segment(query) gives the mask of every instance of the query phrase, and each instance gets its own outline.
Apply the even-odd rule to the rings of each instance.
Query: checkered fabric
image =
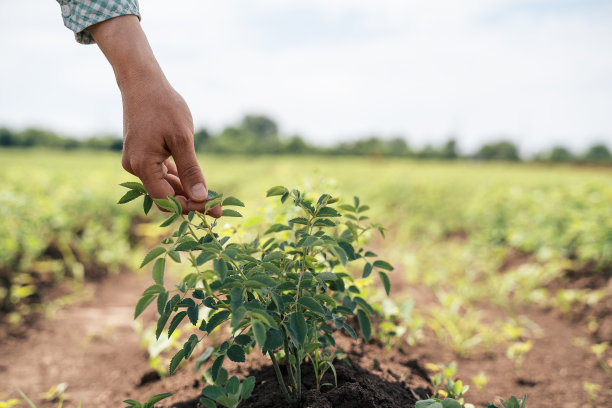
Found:
[[[140,19],[138,0],[55,0],[60,4],[64,25],[75,33],[76,41],[83,44],[92,44],[96,42],[87,28],[92,25],[118,16],[131,14],[136,16]]]

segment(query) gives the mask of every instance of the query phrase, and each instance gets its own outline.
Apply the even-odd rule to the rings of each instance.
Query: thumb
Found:
[[[208,195],[208,192],[205,180],[201,169],[197,160],[193,145],[192,144],[178,150],[171,152],[177,167],[178,176],[185,191],[194,202],[201,202],[205,201]]]

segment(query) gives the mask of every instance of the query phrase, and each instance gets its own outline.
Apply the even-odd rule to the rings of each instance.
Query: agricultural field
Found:
[[[264,234],[269,224],[283,222],[277,197],[265,198],[268,188],[281,185],[310,192],[315,200],[324,192],[340,198],[340,204],[354,205],[354,195],[370,207],[363,210],[371,220],[386,227],[384,238],[374,229],[366,233],[367,247],[394,267],[389,273],[390,295],[385,294],[385,282],[374,273],[362,278],[363,264],[346,267],[361,295],[374,310],[369,343],[360,340],[361,354],[349,356],[392,387],[406,383],[419,400],[429,395],[453,397],[466,406],[486,407],[488,402],[528,395],[527,407],[612,406],[612,232],[612,169],[608,167],[549,166],[528,164],[418,161],[382,158],[201,156],[201,163],[210,189],[242,200],[241,218],[223,217],[216,228],[242,243]],[[155,340],[156,311],[153,305],[132,323],[133,311],[144,289],[151,285],[152,263],[139,270],[142,259],[170,231],[158,226],[164,217],[156,211],[144,218],[141,199],[119,206],[116,201],[127,191],[118,184],[135,179],[121,169],[119,154],[75,152],[0,150],[4,173],[0,185],[0,356],[0,405],[26,406],[14,387],[18,387],[43,407],[55,407],[65,398],[64,406],[116,406],[127,397],[141,400],[168,391],[175,395],[159,404],[195,399],[204,384],[190,360],[168,378],[167,368],[190,334],[188,324],[179,326],[166,341]],[[178,277],[186,273],[185,263],[168,268],[167,275]],[[246,361],[258,369],[268,361],[259,356]],[[47,396],[47,402],[40,395],[55,386]]]

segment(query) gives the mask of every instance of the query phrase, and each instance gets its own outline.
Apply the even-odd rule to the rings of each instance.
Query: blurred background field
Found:
[[[201,155],[200,160],[210,188],[245,201],[244,219],[224,221],[254,229],[271,213],[264,191],[277,184],[351,199],[356,194],[371,206],[370,217],[388,227],[385,240],[374,238],[373,249],[396,267],[390,276],[394,287],[389,299],[377,285],[365,290],[387,321],[377,326],[377,338],[387,347],[405,347],[421,351],[435,364],[459,360],[459,372],[472,387],[465,400],[503,393],[493,385],[509,381],[507,389],[535,391],[524,384],[543,382],[541,373],[525,368],[539,360],[538,341],[548,336],[541,315],[556,322],[554,336],[564,336],[576,354],[590,356],[596,365],[586,367],[591,376],[576,373],[580,398],[586,402],[595,386],[600,402],[612,385],[612,354],[608,348],[612,332],[612,169],[607,167],[464,161],[421,161],[401,158],[367,157]],[[134,178],[123,171],[118,153],[107,152],[0,149],[3,175],[0,185],[0,290],[2,325],[8,331],[17,330],[40,313],[50,312],[77,299],[85,281],[93,281],[122,270],[134,272],[146,248],[156,242],[147,238],[159,233],[155,223],[141,216],[140,204],[115,205],[123,190],[118,183]],[[504,378],[495,368],[487,373],[483,358],[509,368]],[[477,361],[483,370],[462,372],[462,362]]]

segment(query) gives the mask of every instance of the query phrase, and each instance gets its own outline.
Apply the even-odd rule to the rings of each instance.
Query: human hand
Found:
[[[184,100],[170,85],[158,64],[136,17],[131,14],[110,19],[89,27],[91,33],[112,66],[122,95],[124,122],[124,143],[122,165],[129,172],[140,178],[148,192],[154,198],[165,198],[169,195],[174,196],[181,204],[185,213],[192,211],[204,211],[208,191],[205,180],[196,157],[193,141],[193,121],[188,107]],[[208,211],[211,216],[218,217],[222,214],[219,206]]]

